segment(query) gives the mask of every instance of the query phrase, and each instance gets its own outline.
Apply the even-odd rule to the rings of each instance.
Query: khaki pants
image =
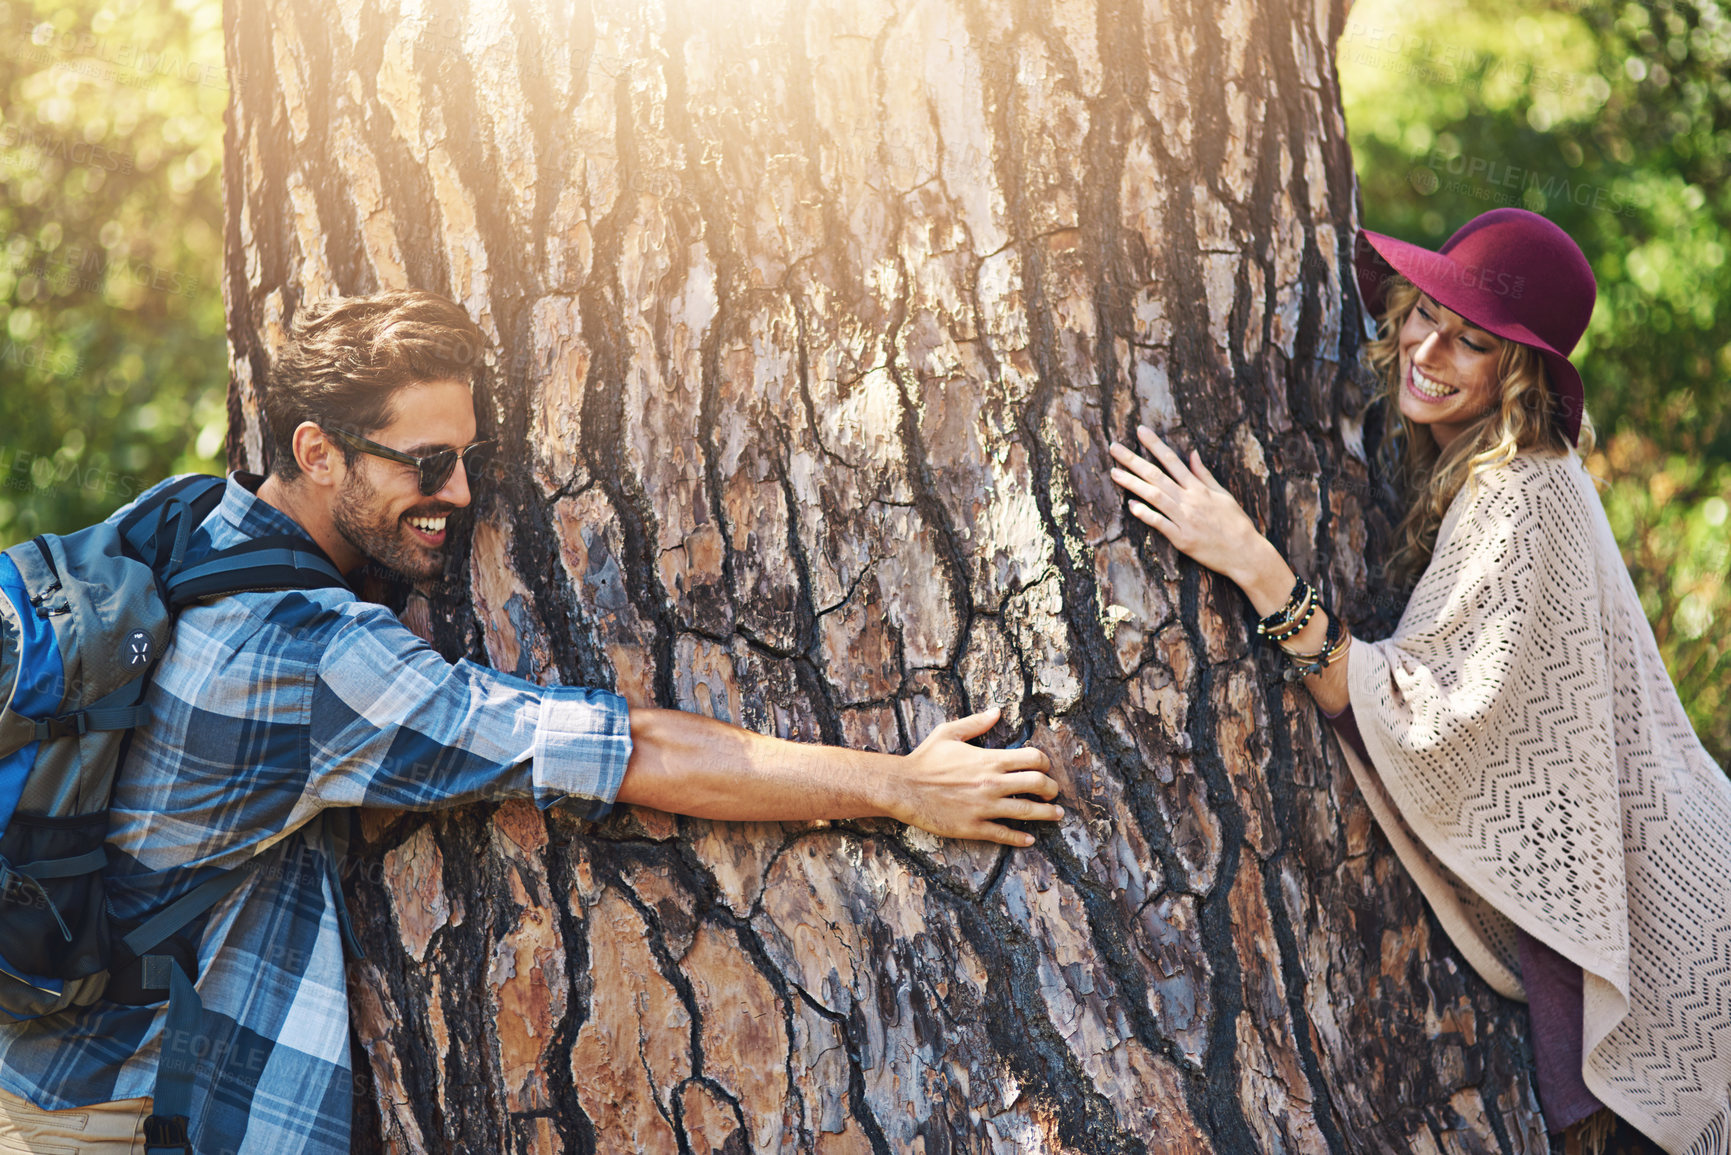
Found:
[[[0,1152],[4,1155],[144,1155],[143,1124],[151,1109],[151,1098],[135,1098],[64,1110],[46,1111],[0,1088]]]

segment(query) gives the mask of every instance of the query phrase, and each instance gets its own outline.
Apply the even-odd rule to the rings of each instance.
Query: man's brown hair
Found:
[[[455,380],[473,386],[486,346],[485,336],[459,305],[429,292],[406,290],[322,302],[308,311],[271,367],[263,404],[271,447],[271,471],[289,481],[301,472],[293,453],[293,433],[303,421],[365,435],[393,421],[391,400],[397,389],[416,383]],[[346,461],[352,465],[358,452],[339,440]]]

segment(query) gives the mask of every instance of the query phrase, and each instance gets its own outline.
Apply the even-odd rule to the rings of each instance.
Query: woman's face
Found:
[[[1472,422],[1499,404],[1498,366],[1504,340],[1470,324],[1454,312],[1437,304],[1429,295],[1422,294],[1399,332],[1400,411],[1416,423],[1429,426],[1440,449],[1444,448]]]

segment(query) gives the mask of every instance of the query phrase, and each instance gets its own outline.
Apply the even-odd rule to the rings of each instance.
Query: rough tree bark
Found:
[[[1496,998],[1458,961],[1380,836],[1309,701],[1247,635],[1243,598],[1128,520],[1105,476],[1104,444],[1143,420],[1197,447],[1302,572],[1327,579],[1363,632],[1392,620],[1369,575],[1387,537],[1389,496],[1368,482],[1356,405],[1360,307],[1347,279],[1355,191],[1332,59],[1343,2],[1052,0],[617,0],[446,5],[261,0],[228,6],[227,310],[233,360],[231,462],[264,465],[257,388],[286,327],[306,301],[409,285],[463,301],[498,345],[477,402],[483,430],[509,447],[442,584],[396,603],[435,645],[539,680],[595,684],[799,739],[907,750],[938,719],[993,702],[1008,708],[997,742],[1024,738],[1052,754],[1072,817],[1025,853],[937,841],[886,823],[747,827],[628,812],[597,825],[518,803],[431,816],[367,813],[350,888],[370,957],[352,968],[359,1149],[495,1151],[1543,1151],[1519,1009]]]

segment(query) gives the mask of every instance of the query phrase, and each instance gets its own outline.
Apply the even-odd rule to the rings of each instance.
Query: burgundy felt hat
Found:
[[[1362,299],[1372,318],[1380,315],[1389,271],[1398,272],[1437,302],[1473,324],[1500,337],[1533,347],[1543,354],[1557,422],[1572,443],[1577,443],[1584,405],[1583,381],[1567,358],[1589,322],[1596,296],[1596,283],[1584,254],[1567,232],[1537,213],[1511,207],[1489,210],[1463,225],[1436,251],[1367,230],[1359,231],[1355,251],[1356,272]]]

